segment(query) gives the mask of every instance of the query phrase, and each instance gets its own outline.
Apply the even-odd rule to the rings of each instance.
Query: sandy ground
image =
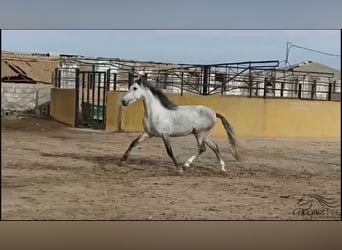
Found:
[[[238,163],[230,154],[227,139],[216,139],[226,163],[227,174],[222,174],[214,153],[208,149],[192,165],[182,176],[178,175],[172,162],[167,155],[161,139],[153,138],[138,146],[133,152],[124,166],[118,166],[119,159],[137,134],[111,133],[69,128],[53,121],[31,118],[2,120],[2,219],[39,220],[113,220],[208,220],[277,220],[340,219],[340,141],[275,140],[249,139],[240,140],[244,160]],[[334,201],[337,206],[322,215],[293,214],[294,209],[304,208],[297,202],[311,194],[318,194]],[[179,161],[183,162],[197,151],[195,140],[192,136],[172,139],[174,151]],[[327,209],[314,200],[310,210]]]

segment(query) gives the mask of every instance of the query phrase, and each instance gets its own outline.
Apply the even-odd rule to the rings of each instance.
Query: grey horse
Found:
[[[140,78],[133,83],[129,89],[127,94],[123,97],[121,102],[123,106],[127,106],[138,100],[142,100],[144,105],[144,120],[143,118],[144,131],[132,142],[127,150],[121,158],[120,165],[126,161],[133,148],[148,138],[155,137],[160,137],[162,138],[169,156],[173,161],[180,173],[186,168],[200,155],[206,150],[206,144],[215,153],[220,163],[221,171],[226,172],[225,164],[219,151],[218,145],[207,136],[214,128],[217,118],[220,119],[226,131],[232,147],[232,153],[236,160],[240,160],[239,149],[232,125],[227,121],[223,115],[215,112],[207,107],[198,105],[196,106],[178,106],[169,100],[166,95],[142,78]],[[197,154],[190,157],[182,167],[178,164],[174,155],[170,141],[170,137],[176,137],[189,135],[193,133],[197,141],[198,149]]]

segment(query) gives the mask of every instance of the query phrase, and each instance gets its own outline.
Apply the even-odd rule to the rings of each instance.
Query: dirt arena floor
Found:
[[[69,128],[53,121],[25,117],[21,119],[10,119],[2,120],[2,175],[1,179],[2,197],[2,219],[7,220],[17,219],[24,220],[187,220],[277,220],[340,219],[341,174],[340,167],[340,141],[276,140],[250,139],[240,139],[244,160],[238,163],[229,152],[227,139],[215,139],[226,162],[227,174],[222,174],[214,153],[207,149],[182,176],[178,175],[172,162],[168,157],[161,139],[153,138],[136,147],[125,165],[118,166],[119,159],[137,134],[115,133]],[[183,162],[197,151],[195,137],[172,138],[174,151],[179,161]],[[306,201],[310,194],[319,194],[332,203],[320,203],[314,199]],[[295,213],[299,208],[308,212]],[[324,211],[319,214],[314,211]]]

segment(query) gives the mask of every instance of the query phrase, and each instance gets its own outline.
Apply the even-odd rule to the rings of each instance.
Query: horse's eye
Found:
[[[136,89],[137,91],[137,87],[133,87],[134,92]]]

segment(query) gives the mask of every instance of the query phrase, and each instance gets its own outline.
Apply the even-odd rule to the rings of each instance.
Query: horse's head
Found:
[[[140,77],[139,80],[138,80],[132,84],[127,93],[122,99],[121,102],[123,106],[127,106],[130,104],[134,103],[134,102],[143,98],[145,92],[142,86],[142,81]]]

